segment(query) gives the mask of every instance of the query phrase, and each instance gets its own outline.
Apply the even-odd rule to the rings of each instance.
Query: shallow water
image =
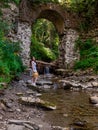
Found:
[[[68,127],[72,127],[74,122],[86,122],[86,125],[84,129],[82,130],[98,130],[98,107],[94,107],[93,104],[90,104],[89,99],[89,92],[83,91],[76,91],[78,92],[67,90],[59,89],[44,93],[42,98],[52,103],[56,104],[57,108],[56,110],[50,111],[46,111],[46,120],[51,124],[55,126]]]

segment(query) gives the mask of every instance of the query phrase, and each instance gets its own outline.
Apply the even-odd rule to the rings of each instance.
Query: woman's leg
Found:
[[[32,81],[32,85],[34,85],[35,87],[38,77],[38,73],[34,73],[36,74],[33,74]]]
[[[35,83],[35,77],[32,77],[32,83]]]
[[[39,77],[36,77],[34,82],[35,84],[35,86],[38,78]]]

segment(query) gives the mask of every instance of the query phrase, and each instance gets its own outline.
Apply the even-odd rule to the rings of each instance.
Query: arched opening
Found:
[[[40,74],[49,72],[53,73],[54,69],[54,67],[49,65],[49,63],[53,62],[57,60],[59,56],[59,48],[58,50],[60,39],[59,41],[59,36],[57,31],[55,27],[52,22],[46,19],[40,18],[41,19],[37,19],[34,24],[33,24],[31,28],[32,32],[31,40],[30,53],[30,57],[34,56],[39,62],[38,65],[38,70]],[[47,69],[48,67],[48,71],[46,71]]]
[[[31,57],[34,56],[39,60],[45,61],[46,62],[50,62],[54,61],[58,58],[59,54],[59,48],[58,50],[59,42],[59,36],[57,31],[55,27],[52,22],[51,22],[46,19],[37,19],[35,23],[32,26],[32,33],[31,40],[30,55]]]
[[[58,47],[59,49],[59,56],[57,62],[55,62],[56,66],[60,68],[72,68],[77,58],[78,60],[78,54],[75,50],[74,48],[76,39],[79,37],[78,33],[75,29],[78,25],[77,17],[76,16],[72,14],[72,16],[66,9],[66,11],[59,5],[50,3],[44,4],[34,4],[27,0],[22,0],[20,4],[19,15],[19,19],[20,23],[18,25],[18,39],[20,39],[22,48],[26,48],[22,50],[21,55],[23,58],[23,62],[26,66],[29,62],[31,54],[38,58],[38,53],[41,57],[43,54],[43,51],[40,52],[42,52],[40,55],[37,47],[36,49],[38,52],[34,54],[34,51],[31,51],[33,54],[30,53],[30,48],[34,48],[33,50],[35,50],[35,45],[34,47],[31,43],[32,36],[34,36],[34,34],[32,28],[34,29],[34,27],[39,19],[45,19],[51,21],[54,26],[54,27],[59,39],[59,43],[60,43]],[[52,44],[49,44],[48,46],[47,42],[38,41],[37,42],[38,38],[34,38],[32,43],[36,45],[41,49],[42,49],[44,45],[45,47],[49,46],[48,50],[52,48]],[[41,35],[46,33],[46,30],[43,34],[42,29],[39,29],[41,30],[37,33],[35,34],[39,35],[41,32]],[[53,61],[52,60],[48,58],[43,58],[40,60],[44,60],[43,59],[49,62]],[[48,52],[49,55],[52,53]],[[36,44],[38,42],[41,44]],[[43,57],[46,56],[45,54]],[[53,39],[54,41],[54,38]]]
[[[64,17],[63,19],[62,15],[58,14],[60,13],[54,10],[48,9],[41,11],[39,15],[38,14],[38,18],[44,18],[52,22],[54,25],[56,29],[59,34],[62,34],[64,30]]]

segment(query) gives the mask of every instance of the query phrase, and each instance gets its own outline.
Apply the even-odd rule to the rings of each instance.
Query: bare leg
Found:
[[[38,78],[36,76],[35,80],[34,84],[35,82],[35,86]]]
[[[36,82],[38,78],[38,73],[36,76],[36,72],[34,76],[33,74],[32,81],[32,85],[34,85],[35,87],[36,83]]]
[[[35,78],[33,76],[32,81],[34,84],[35,82]]]
[[[37,79],[38,78],[33,77],[32,80],[32,85],[34,85],[35,87]]]

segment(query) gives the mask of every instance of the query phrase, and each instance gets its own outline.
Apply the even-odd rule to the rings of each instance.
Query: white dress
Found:
[[[37,72],[36,63],[37,62],[32,61],[31,65],[32,63],[32,70],[33,72]]]

